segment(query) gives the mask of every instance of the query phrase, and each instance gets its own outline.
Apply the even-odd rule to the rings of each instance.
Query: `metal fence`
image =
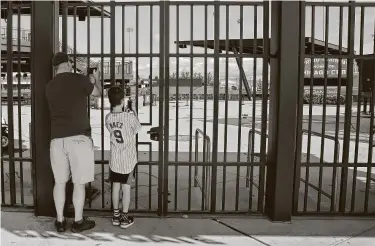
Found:
[[[300,101],[296,164],[295,188],[294,203],[294,214],[375,214],[375,198],[372,191],[373,187],[373,168],[375,161],[373,156],[374,138],[374,106],[373,102],[369,105],[368,114],[361,113],[364,98],[374,99],[374,82],[375,40],[371,38],[375,31],[375,22],[373,14],[375,7],[373,3],[348,2],[344,3],[329,3],[305,2],[303,6],[305,10],[301,17],[303,25],[301,31],[301,44],[308,36],[312,41],[309,47],[302,46],[300,60],[302,69],[300,79],[308,89],[300,88]],[[319,81],[321,92],[314,93],[314,89]],[[367,28],[365,34],[365,21],[373,28]],[[331,69],[332,63],[338,70],[334,73]],[[306,77],[306,70],[322,72],[321,73],[311,72]],[[321,103],[320,108],[315,107],[317,100]],[[335,44],[332,43],[332,35],[335,36]],[[323,31],[321,36],[318,29]],[[299,181],[307,180],[304,184]],[[334,84],[329,83],[334,79]],[[336,92],[328,92],[332,89]],[[368,84],[364,85],[366,79]]]
[[[133,212],[163,215],[177,213],[219,213],[251,214],[264,212],[267,161],[269,88],[269,60],[278,54],[270,54],[270,2],[162,1],[158,2],[61,2],[62,19],[61,50],[70,54],[77,72],[84,72],[88,66],[99,66],[101,71],[108,70],[108,77],[102,76],[102,83],[128,83],[131,89],[131,96],[143,126],[137,140],[139,162],[137,166],[131,206]],[[371,190],[374,180],[372,173],[373,162],[374,90],[364,95],[362,88],[365,82],[362,76],[358,76],[358,86],[354,87],[356,63],[360,70],[370,61],[375,61],[375,55],[364,55],[364,26],[375,6],[371,3],[320,3],[303,2],[301,20],[306,24],[301,27],[300,85],[293,207],[293,214],[374,214],[375,205]],[[14,101],[13,86],[16,82],[20,88],[21,73],[29,72],[31,43],[25,36],[30,27],[21,25],[21,7],[31,7],[24,3],[10,3],[5,6],[8,14],[6,31],[1,29],[2,39],[6,41],[6,56],[2,56],[2,63],[7,69],[7,106],[2,105],[2,114],[7,120],[9,146],[1,151],[2,206],[34,206],[33,157],[31,157],[29,123],[33,123],[30,107]],[[104,126],[104,119],[109,110],[105,108],[106,94],[104,89],[97,108],[88,108],[95,148],[95,181],[88,185],[86,211],[108,211],[112,208],[108,173],[109,138]],[[338,12],[338,46],[327,39],[332,31],[329,15]],[[316,32],[318,8],[324,8],[324,38],[317,37]],[[369,100],[370,114],[365,116],[360,114],[363,97]],[[337,74],[333,77],[328,74],[330,59],[337,59]],[[145,93],[141,87],[142,81],[148,81],[150,103],[143,103]],[[317,70],[317,59],[323,59],[322,76],[311,71]],[[134,68],[129,78],[129,68],[117,66],[127,64]],[[359,55],[355,51],[355,41],[359,37]],[[159,136],[150,141],[147,131]],[[196,77],[202,80],[201,87],[195,84]],[[346,65],[345,76],[340,71],[344,69],[343,60]],[[13,72],[19,73],[18,79],[14,79]],[[18,18],[12,18],[12,11]],[[315,91],[318,86],[322,92]]]
[[[23,25],[21,13],[22,9],[25,5],[16,5],[3,16],[3,3],[2,6],[2,22],[6,20],[6,28],[1,28],[2,53],[1,62],[2,66],[1,73],[6,75],[6,90],[2,86],[1,91],[7,100],[1,104],[2,127],[1,136],[2,140],[1,157],[1,198],[2,206],[23,207],[32,208],[34,204],[33,199],[33,175],[32,171],[33,159],[29,150],[30,142],[30,131],[29,124],[31,120],[31,109],[30,105],[24,105],[23,93],[21,83],[22,78],[27,69],[27,62],[30,61],[30,52],[25,52],[24,45],[30,38],[29,32],[30,26]],[[16,72],[16,78],[13,77]]]

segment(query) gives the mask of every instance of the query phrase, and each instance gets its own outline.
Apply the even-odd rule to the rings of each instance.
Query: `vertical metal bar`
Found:
[[[77,8],[75,5],[73,8],[73,43],[74,65],[74,73],[78,72],[77,71],[77,58],[76,54],[77,46],[77,32]]]
[[[153,122],[153,112],[152,108],[153,104],[153,90],[152,75],[153,57],[152,58],[153,50],[153,5],[150,5],[150,75],[149,88],[150,86],[149,92],[150,90],[149,107],[150,123],[152,126]],[[151,166],[150,169],[151,171]]]
[[[207,10],[208,5],[205,5],[204,8],[204,38],[205,42],[204,43],[204,55],[205,53],[204,62],[204,109],[203,116],[204,114],[203,130],[204,134],[203,135],[203,156],[202,177],[202,195],[201,193],[202,210],[206,209],[204,205],[205,205],[207,185],[206,180],[206,175],[207,175],[206,171],[207,159],[206,157],[207,149],[206,150],[207,144],[206,139],[207,131],[206,133],[207,128],[207,124],[206,120],[207,116],[207,85],[208,81],[207,70],[207,33],[208,29]],[[195,151],[197,152],[200,150],[196,149]]]
[[[5,190],[4,186],[5,182],[4,175],[4,163],[3,158],[0,158],[1,166],[1,198],[2,204],[5,204]]]
[[[21,159],[20,163],[19,161],[20,175],[20,179],[21,199],[21,203],[23,206],[24,202],[23,173],[23,166],[22,157],[23,153],[22,146],[22,133],[21,114],[22,116],[21,107],[21,55],[21,9],[22,8],[18,7],[17,20],[18,29],[17,30],[17,38],[18,60],[18,127],[19,149],[19,156]]]
[[[308,134],[306,163],[310,163],[311,143],[312,118],[313,100],[313,94],[314,72],[314,58],[310,58],[310,82],[309,95],[309,99],[308,104],[309,102]],[[305,167],[305,181],[306,179],[304,190],[304,200],[303,211],[306,212],[307,210],[308,188],[309,190],[308,182],[309,184],[309,174],[310,168],[307,164]],[[311,35],[312,39],[311,50],[311,55],[314,55],[315,51],[315,6],[312,6],[311,27]]]
[[[254,165],[253,167],[254,159],[254,146],[255,136],[256,135],[252,134],[252,140],[251,138],[252,144],[251,153],[251,164],[250,168],[248,167],[249,172],[247,176],[247,181],[249,185],[249,210],[252,210],[252,204],[253,198],[252,200],[253,192],[253,187]],[[252,93],[253,91],[252,110],[252,129],[253,133],[255,130],[255,126],[256,122],[255,123],[256,113],[256,90],[257,92],[256,83],[257,64],[257,60],[255,57],[253,60],[253,86]],[[257,6],[253,6],[254,12],[254,22],[253,27],[254,31],[253,40],[253,54],[257,54],[257,38],[258,34],[257,23]],[[258,197],[258,200],[264,198],[262,197]]]
[[[219,1],[215,1],[214,12],[214,62],[214,93],[213,104],[214,102],[213,111],[213,131],[212,154],[212,163],[211,196],[210,200],[211,202],[211,212],[216,212],[216,196],[217,176],[218,142],[218,123],[219,101],[219,74],[220,66],[219,55],[220,51],[219,47],[220,31],[220,8]]]
[[[237,153],[237,163],[241,162],[240,161],[241,149],[241,139],[242,125],[241,127],[242,121],[242,95],[243,77],[241,72],[240,71],[239,82],[239,96],[238,101],[239,105],[238,122],[238,132]],[[238,211],[239,203],[239,183],[240,171],[240,167],[241,166],[237,165],[236,169],[236,191],[235,206],[235,210]],[[240,8],[240,41],[239,54],[243,55],[243,5],[241,5]],[[239,69],[242,70],[243,68],[243,59],[241,56],[239,64]],[[249,102],[250,100],[250,95],[249,97]]]
[[[338,76],[337,80],[338,80],[337,94],[336,115],[335,138],[335,143],[339,142],[338,141],[340,126],[340,110],[341,102],[340,104],[341,92],[341,84],[342,60],[340,57],[338,60]],[[331,204],[331,212],[336,211],[336,206],[337,206],[336,202],[337,186],[336,188],[337,174],[337,167],[335,166],[333,167],[332,180],[332,188],[331,197],[332,195]],[[344,7],[340,6],[339,29],[339,53],[341,56],[342,52],[342,45],[343,13],[343,8]],[[340,155],[338,154],[340,151],[339,145],[335,144],[334,154],[334,163],[338,163],[340,158]],[[356,167],[354,167],[353,176],[356,171]],[[352,181],[355,182],[355,180]]]
[[[102,86],[101,101],[101,162],[102,160],[101,167],[101,178],[102,198],[102,207],[103,209],[105,205],[104,188],[104,163],[103,165],[104,157],[104,107],[104,86]],[[104,7],[102,4],[101,9],[101,72],[102,70],[101,79],[102,85],[104,85],[104,72],[103,74],[104,66],[104,59],[103,57],[104,49]]]
[[[372,160],[374,144],[374,126],[375,128],[374,121],[374,112],[375,108],[374,108],[375,86],[375,70],[373,73],[373,79],[371,89],[370,104],[369,108],[371,117],[370,118],[370,129],[369,134],[368,155],[367,165],[366,176],[366,182],[365,195],[364,208],[364,212],[367,213],[368,211],[370,194],[372,169],[373,162]],[[374,26],[373,39],[374,39],[373,44],[373,60],[371,61],[375,61],[375,28]]]
[[[138,101],[139,95],[139,87],[138,89],[139,83],[139,36],[139,7],[137,4],[136,9],[136,90],[135,100],[136,110],[138,113],[139,107],[139,99]],[[138,201],[139,191],[138,187],[139,179],[138,170],[138,166],[136,166],[136,177],[135,197],[135,209],[138,209]],[[138,151],[138,133],[136,137],[137,147],[137,153]]]
[[[258,201],[258,210],[263,213],[264,207],[264,200],[265,180],[266,166],[265,168],[266,160],[266,152],[267,134],[266,136],[267,128],[268,106],[269,91],[268,89],[269,81],[268,77],[269,69],[270,47],[269,30],[269,12],[270,14],[269,6],[269,2],[265,1],[263,5],[263,40],[263,44],[262,75],[262,111],[261,116],[262,120],[261,125],[261,136],[260,155],[260,159],[261,165],[259,168],[259,178]]]
[[[178,45],[176,45],[176,107],[175,111],[176,119],[175,134],[176,138],[175,142],[175,173],[174,202],[174,208],[175,212],[177,210],[178,184],[178,163],[177,165],[178,159],[178,148],[179,138],[178,140],[179,132],[179,49]],[[176,38],[178,44],[179,41],[179,10],[180,6],[176,4]],[[194,75],[190,74],[191,78]]]
[[[299,106],[297,110],[297,137],[296,142],[295,165],[295,170],[294,186],[293,190],[294,190],[293,198],[292,213],[294,214],[298,212],[299,198],[300,193],[299,192],[300,186],[301,166],[302,144],[302,140],[303,136],[302,132],[303,124],[303,119],[304,97],[304,76],[305,54],[305,25],[301,24],[300,26],[299,49],[300,47],[299,68],[299,89],[298,102]],[[306,19],[305,14],[306,16],[306,8],[305,3],[303,0],[300,4],[300,23],[301,23],[305,23]]]
[[[193,78],[191,75],[190,80],[190,110],[189,128],[190,126],[189,133],[189,178],[188,199],[188,210],[191,210],[191,190],[192,168],[191,164],[192,160],[192,147],[193,137],[192,139],[193,131],[193,96],[194,98],[193,91]],[[193,74],[193,38],[194,34],[193,29],[193,18],[194,14],[193,9],[194,11],[193,5],[190,5],[190,74]],[[196,183],[194,179],[194,187]],[[195,165],[194,170],[196,170],[196,166]],[[195,174],[194,177],[195,179]]]
[[[165,10],[165,2],[160,0],[159,5],[159,30],[160,34],[159,51],[159,65],[160,63],[159,70],[159,135],[162,137],[159,137],[159,146],[158,159],[159,163],[158,168],[158,214],[159,216],[164,214],[163,209],[164,205],[163,200],[164,189],[163,185],[164,175],[164,168],[163,170],[164,162],[164,140],[166,137],[164,134],[164,126],[163,128],[164,120],[164,102],[165,66],[165,34],[164,36],[165,30],[164,22]]]
[[[124,62],[125,46],[125,37],[124,39],[125,33],[125,5],[122,5],[122,18],[121,25],[122,23],[121,40],[121,47],[122,55],[121,59],[122,63],[122,74],[121,79],[122,77],[122,83],[125,83],[125,66],[129,66],[127,65],[129,64]]]
[[[349,159],[350,136],[351,126],[352,111],[353,73],[353,66],[354,44],[354,40],[355,18],[355,2],[351,1],[349,5],[348,34],[348,42],[349,58],[347,62],[347,72],[346,99],[345,112],[344,133],[343,150],[342,163],[348,163]],[[344,214],[346,206],[347,187],[348,169],[347,165],[342,168],[341,177],[340,198],[339,211]]]
[[[226,51],[225,66],[225,101],[224,132],[224,163],[228,162],[227,161],[228,135],[228,104],[229,94],[228,96],[229,90],[228,86],[229,72],[229,60],[228,56],[229,52],[229,7],[227,4],[225,9],[226,11],[226,34],[225,47]],[[223,212],[225,210],[226,198],[226,167],[224,164],[223,169],[223,174],[222,195],[222,208]]]
[[[165,106],[164,115],[165,119],[164,126],[164,146],[165,144],[164,153],[164,180],[163,178],[164,184],[164,204],[163,211],[166,216],[168,209],[168,198],[169,192],[168,188],[169,166],[169,99],[170,101],[169,92],[169,70],[170,54],[169,35],[170,29],[169,31],[170,3],[166,1],[164,6],[165,10],[164,21],[163,23],[165,27],[164,32],[165,40],[164,38],[165,52],[166,52],[165,57],[164,63],[165,67],[164,66],[165,96]]]
[[[67,21],[68,11],[67,2],[62,1],[62,47],[61,51],[66,53],[67,51]]]
[[[150,92],[150,122],[152,126],[152,113],[153,93],[152,80],[153,76],[152,75],[153,69],[152,71],[153,63],[153,58],[150,54],[150,72],[149,80]],[[152,202],[152,195],[151,197],[152,191],[152,167],[150,163],[151,163],[152,159],[152,147],[150,143],[149,158],[149,206],[149,210],[151,210]],[[153,54],[153,5],[151,5],[150,8],[150,53],[151,54]]]
[[[90,39],[91,41],[90,35],[91,37],[90,28],[91,23],[90,20],[91,8],[89,7],[87,7],[87,48],[87,55],[88,53],[87,62],[87,72],[86,70],[87,76],[89,76],[90,60],[90,54],[91,50],[90,43],[91,45]],[[92,206],[92,186],[91,181],[88,185],[89,191],[88,198],[89,196],[89,208],[93,207]],[[89,95],[88,100],[88,117],[90,121],[91,111],[91,98]]]
[[[111,0],[110,3],[110,13],[111,11],[110,18],[110,78],[112,86],[114,84],[115,84],[115,63],[116,43],[116,17],[115,13],[116,13],[115,1],[113,0]]]
[[[326,115],[327,107],[326,103],[327,95],[327,76],[328,58],[324,58],[324,79],[323,100],[323,104],[322,125],[322,132],[321,134],[325,135],[326,119]],[[329,7],[325,6],[326,13],[325,16],[326,16],[325,21],[325,43],[324,54],[328,56],[328,46],[329,24]],[[321,201],[322,190],[323,172],[323,166],[320,166],[319,169],[318,191],[317,208],[318,213],[320,211]],[[323,163],[324,161],[325,138],[323,136],[321,139],[320,161],[320,163]]]
[[[358,165],[359,144],[360,122],[361,116],[360,112],[361,108],[361,94],[363,83],[363,79],[361,75],[361,73],[359,77],[358,88],[357,108],[356,127],[356,136],[354,156],[354,163]],[[352,190],[351,207],[351,212],[354,212],[355,208],[356,195],[357,173],[357,165],[354,165],[353,172]],[[360,55],[363,55],[363,48],[364,42],[363,44],[364,34],[364,21],[365,9],[362,5],[361,9],[360,30]],[[340,7],[340,28],[343,29],[341,28],[342,22],[342,7]],[[363,63],[361,59],[360,60],[360,64],[358,64],[362,69],[363,67]],[[341,66],[339,69],[339,75],[341,78]],[[341,65],[341,58],[339,61],[339,65]],[[341,46],[342,44],[342,38],[340,35],[341,41]],[[341,47],[339,47],[339,48],[341,52]]]
[[[7,85],[8,89],[7,93],[8,119],[8,149],[9,161],[10,187],[10,204],[12,205],[16,204],[16,194],[15,173],[14,150],[14,121],[13,117],[14,113],[13,106],[13,44],[13,9],[12,2],[8,2],[7,25]]]

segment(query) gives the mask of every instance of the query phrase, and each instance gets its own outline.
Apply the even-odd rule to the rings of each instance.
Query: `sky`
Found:
[[[158,54],[160,41],[159,13],[159,6],[152,7],[152,29],[150,33],[150,6],[140,6],[138,14],[138,31],[137,33],[136,8],[128,5],[124,8],[125,22],[122,24],[122,7],[116,7],[115,17],[116,21],[115,33],[116,47],[116,53],[122,54],[122,41],[124,37],[125,47],[124,53],[135,53],[137,44],[136,36],[138,32],[138,53],[150,54],[150,46],[152,41],[152,53]],[[176,28],[177,19],[176,6],[171,6],[170,11],[169,34],[169,54],[176,53],[175,40],[190,40],[190,6],[180,6],[179,11],[179,33]],[[315,38],[324,40],[324,21],[329,20],[329,29],[328,42],[335,44],[339,44],[339,7],[331,7],[328,19],[321,7],[316,7],[315,14]],[[207,28],[205,28],[205,6],[193,6],[193,40],[204,40],[206,34],[208,39],[213,39],[213,11],[213,5],[207,7]],[[375,34],[375,8],[366,7],[364,19],[364,54],[373,53],[374,42],[371,35]],[[101,17],[90,17],[90,53],[101,53]],[[238,21],[240,17],[240,6],[230,6],[228,20],[229,28],[229,38],[236,39],[240,38],[240,25]],[[255,20],[254,7],[247,6],[243,8],[243,38],[254,38],[254,25]],[[83,54],[87,53],[87,21],[80,21],[76,19],[76,36],[77,52]],[[254,59],[244,59],[243,66],[249,81],[255,75],[258,80],[262,75],[262,59],[256,59],[256,66],[254,74]],[[106,18],[103,22],[104,53],[110,53],[110,19]],[[141,78],[147,78],[150,74],[150,58],[139,58],[138,70]],[[355,39],[355,51],[359,53],[360,22],[361,10],[357,7],[356,12]],[[259,6],[257,10],[257,31],[255,37],[263,38],[263,8]],[[225,40],[226,30],[226,10],[223,5],[220,9],[220,38]],[[228,77],[232,80],[236,80],[239,76],[239,72],[235,59],[229,59],[229,72]],[[348,32],[348,9],[344,7],[343,32],[343,47],[347,46]],[[74,47],[74,17],[68,17],[68,44]],[[193,71],[204,74],[204,58],[193,58]],[[190,58],[179,58],[179,72],[190,71]],[[306,37],[311,36],[311,7],[306,8]],[[152,58],[152,77],[158,76],[159,68],[159,58]],[[30,17],[21,17],[21,28],[30,29]],[[225,59],[220,59],[220,78],[225,79]],[[214,59],[207,58],[207,72],[213,72]],[[176,71],[176,58],[170,58],[170,74]],[[205,49],[199,48],[194,48],[194,53],[203,54]],[[179,53],[190,53],[190,47],[186,49],[179,49]],[[133,28],[132,32],[123,32],[123,28]],[[13,24],[18,25],[16,17]],[[61,36],[61,20],[60,22],[60,38]],[[211,49],[207,53],[214,53]],[[5,24],[2,19],[1,25]]]

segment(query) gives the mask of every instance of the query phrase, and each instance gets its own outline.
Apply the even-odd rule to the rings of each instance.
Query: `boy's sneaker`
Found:
[[[122,214],[120,218],[120,227],[124,229],[128,228],[132,225],[134,224],[134,218],[130,216],[129,216],[126,214]]]
[[[65,219],[61,222],[60,222],[56,219],[55,223],[55,227],[58,233],[59,232],[65,232],[66,230],[66,219],[64,218]]]
[[[112,224],[115,226],[119,226],[120,224],[120,216],[113,216],[112,220]]]
[[[95,221],[91,220],[90,221],[87,217],[83,217],[82,221],[80,223],[74,222],[71,229],[73,233],[79,233],[86,230],[89,230],[95,227]]]

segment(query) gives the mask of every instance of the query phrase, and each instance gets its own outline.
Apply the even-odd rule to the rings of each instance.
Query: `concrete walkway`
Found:
[[[202,218],[168,218],[164,219],[154,218],[137,218],[135,223],[131,228],[124,230],[112,226],[109,218],[96,217],[97,226],[93,230],[80,234],[74,234],[69,231],[62,234],[55,233],[53,226],[53,219],[44,217],[35,217],[29,213],[2,212],[1,218],[1,245],[5,246],[12,245],[36,245],[40,246],[55,245],[90,245],[94,246],[115,245],[133,245],[145,246],[158,245],[169,246],[202,245],[261,246],[276,245],[295,246],[299,245],[308,246],[332,245],[375,246],[375,220],[354,218],[337,219],[329,218],[321,219],[305,218],[293,218],[293,223],[272,223],[265,219],[252,217],[212,219]]]

